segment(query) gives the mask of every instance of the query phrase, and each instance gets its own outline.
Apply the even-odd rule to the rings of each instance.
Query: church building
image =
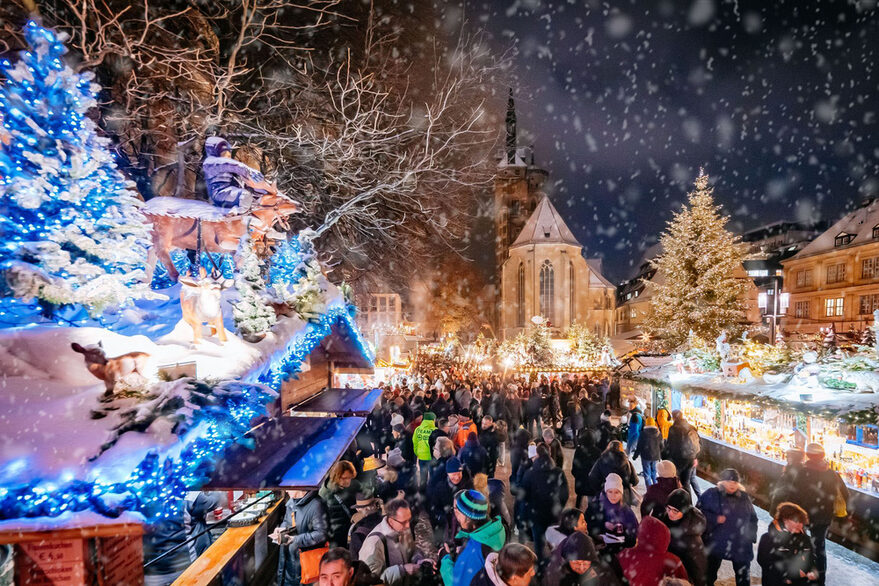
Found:
[[[515,106],[511,90],[506,120],[506,151],[500,159],[495,187],[496,255],[499,269],[501,298],[499,311],[500,333],[504,339],[512,338],[529,327],[534,316],[541,316],[547,320],[555,336],[562,337],[573,323],[584,324],[596,333],[609,336],[613,333],[615,286],[602,275],[600,259],[585,259],[582,248],[542,188],[549,173],[535,165],[533,151],[517,146]]]

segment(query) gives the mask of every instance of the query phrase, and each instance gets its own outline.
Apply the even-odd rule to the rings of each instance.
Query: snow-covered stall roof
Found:
[[[339,288],[327,286],[324,311],[318,320],[308,322],[296,317],[281,318],[264,340],[251,344],[232,334],[223,346],[212,336],[196,347],[191,344],[192,330],[182,319],[175,288],[166,291],[170,300],[143,302],[114,325],[115,332],[97,327],[64,327],[46,324],[0,331],[0,519],[40,515],[54,516],[72,510],[110,512],[116,504],[118,510],[140,510],[133,501],[86,503],[94,493],[125,495],[148,460],[178,462],[196,455],[214,463],[228,446],[236,442],[254,417],[266,414],[265,404],[273,400],[282,380],[297,371],[304,358],[320,344],[338,355],[340,361],[363,367],[371,366],[371,356]],[[71,342],[87,345],[101,341],[108,357],[135,351],[150,354],[145,378],[154,382],[149,399],[121,398],[107,404],[100,401],[106,387],[88,371],[82,355],[71,350]],[[196,368],[198,379],[210,381],[194,388],[194,378],[161,382],[159,368],[187,363]],[[180,474],[185,484],[205,480],[207,470],[186,470]],[[42,493],[53,493],[44,507],[31,507]],[[235,330],[227,307],[225,329]]]
[[[625,378],[674,389],[689,394],[699,394],[765,404],[785,409],[804,412],[830,419],[838,418],[861,423],[876,423],[879,419],[879,394],[869,391],[862,392],[832,389],[818,385],[801,383],[795,380],[771,383],[758,376],[744,383],[735,378],[726,377],[717,372],[705,373],[680,373],[673,364],[643,369],[637,372],[623,374]]]

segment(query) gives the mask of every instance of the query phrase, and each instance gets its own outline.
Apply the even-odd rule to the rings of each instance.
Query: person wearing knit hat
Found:
[[[671,539],[668,551],[681,559],[687,572],[689,581],[696,586],[704,586],[706,582],[707,560],[702,535],[706,526],[705,517],[699,509],[693,507],[689,491],[684,489],[677,489],[669,495],[666,508],[661,514],[655,515],[669,528]]]
[[[739,482],[740,478],[737,470],[729,468],[720,473],[717,485],[707,490],[699,497],[698,506],[706,518],[706,529],[703,537],[708,556],[706,574],[708,584],[714,583],[723,560],[730,560],[733,566],[737,586],[746,586],[750,584],[750,566],[754,556],[753,546],[757,537],[757,514],[751,499]]]
[[[458,473],[462,472],[463,466],[458,457],[452,457],[448,459],[445,465],[446,472],[447,474],[454,473]]]
[[[390,423],[392,427],[396,425],[402,426],[404,423],[404,416],[398,413],[391,414]]]
[[[613,557],[626,547],[634,546],[638,528],[638,521],[635,513],[623,498],[624,486],[622,478],[617,473],[611,473],[606,476],[603,490],[597,498],[590,499],[586,514],[587,525],[591,537],[597,542],[603,542],[602,559],[609,564],[613,563]]]
[[[666,460],[662,460],[657,465],[658,478],[656,483],[648,487],[641,503],[640,507],[642,518],[650,515],[659,517],[665,508],[669,495],[676,490],[681,488],[681,484],[677,476],[677,472],[674,464],[670,461]]]
[[[455,496],[454,517],[461,529],[456,536],[456,542],[464,541],[463,546],[456,546],[457,556],[453,560],[452,552],[446,547],[448,554],[442,556],[440,570],[443,581],[446,585],[469,586],[477,574],[484,569],[487,555],[492,551],[499,552],[505,544],[506,532],[499,516],[490,518],[488,501],[482,493],[472,489],[459,491]]]
[[[621,492],[623,491],[623,484],[622,479],[617,473],[612,473],[607,475],[605,482],[604,488],[605,492],[612,490],[617,490]]]
[[[677,477],[677,472],[674,463],[668,460],[661,460],[657,465],[657,472],[658,478],[668,478]]]
[[[825,452],[824,448],[821,444],[817,443],[809,443],[806,447],[805,453],[807,458],[812,459],[823,459],[825,456]]]

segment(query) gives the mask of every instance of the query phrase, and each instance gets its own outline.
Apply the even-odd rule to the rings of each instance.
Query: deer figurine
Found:
[[[212,331],[211,335],[217,336],[221,344],[227,341],[223,320],[221,302],[221,292],[233,283],[232,279],[217,280],[205,278],[204,270],[202,269],[199,280],[192,277],[179,277],[181,288],[180,295],[183,318],[193,329],[193,344],[200,344],[202,337],[202,324],[207,323]]]
[[[105,396],[111,396],[118,381],[131,374],[136,373],[143,377],[147,361],[151,355],[143,352],[131,352],[112,358],[107,357],[100,340],[96,345],[83,346],[77,343],[72,343],[71,347],[75,352],[83,354],[89,372],[99,379],[104,381],[106,390]]]

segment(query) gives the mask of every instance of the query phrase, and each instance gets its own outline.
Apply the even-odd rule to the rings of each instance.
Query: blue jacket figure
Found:
[[[211,203],[215,206],[228,209],[235,208],[241,211],[246,211],[253,205],[254,194],[275,193],[275,188],[268,184],[261,173],[242,162],[232,158],[232,147],[224,138],[214,136],[205,140],[206,157],[202,164],[203,173]]]
[[[626,453],[631,454],[637,447],[641,432],[644,426],[644,418],[640,409],[635,399],[631,399],[629,403],[630,407],[628,414],[628,425],[627,438]]]
[[[707,584],[714,584],[722,560],[731,560],[734,568],[737,586],[745,586],[750,584],[750,564],[754,557],[754,545],[757,537],[757,515],[751,499],[739,482],[740,478],[737,471],[730,468],[721,472],[717,486],[705,491],[699,499],[697,506],[705,516],[707,526],[703,539],[708,553]]]

